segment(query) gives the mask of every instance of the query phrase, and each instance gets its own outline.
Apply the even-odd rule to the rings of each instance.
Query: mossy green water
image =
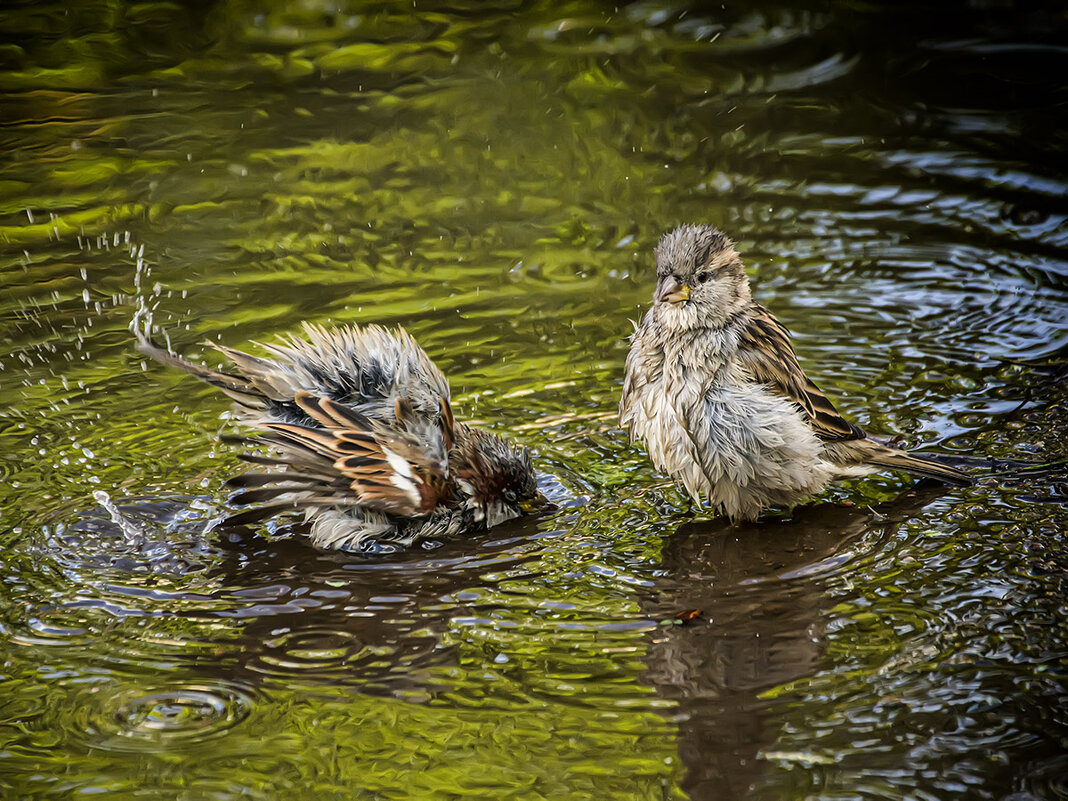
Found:
[[[11,6],[0,11],[0,521],[4,553],[0,600],[0,785],[11,798],[519,798],[1063,797],[1065,770],[1065,420],[1065,237],[1064,17],[1056,7],[746,5],[450,4],[98,3]],[[143,363],[128,326],[149,313],[183,355],[213,360],[202,339],[238,346],[297,330],[301,321],[404,324],[451,378],[457,414],[528,444],[561,510],[440,547],[372,558],[312,551],[292,525],[239,531],[212,528],[225,506],[224,480],[242,466],[219,439],[226,400],[189,378]],[[628,336],[652,294],[652,246],[663,231],[682,221],[715,222],[736,237],[760,299],[792,328],[803,366],[849,416],[877,433],[990,464],[975,488],[910,495],[906,478],[887,475],[836,489],[813,505],[742,529],[706,519],[669,488],[614,423]]]

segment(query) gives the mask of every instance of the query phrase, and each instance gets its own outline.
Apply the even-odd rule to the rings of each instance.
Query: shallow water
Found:
[[[827,5],[816,11],[781,2],[705,10],[697,4],[515,4],[490,13],[481,5],[274,3],[130,4],[101,0],[65,7],[22,3],[0,9],[0,528],[4,555],[0,599],[0,787],[19,800],[107,793],[109,798],[1055,798],[1068,798],[1065,318],[1068,22],[1059,4]],[[219,527],[236,452],[217,441],[227,404],[214,390],[142,360],[127,328],[148,314],[181,353],[211,360],[202,339],[240,346],[298,329],[300,321],[404,324],[451,378],[457,413],[528,444],[561,511],[430,549],[373,557],[315,552],[290,525],[254,530]],[[903,434],[908,444],[990,463],[976,487],[941,493],[889,474],[835,489],[818,502],[752,527],[700,519],[614,424],[629,331],[652,294],[651,249],[661,232],[682,221],[713,221],[735,236],[760,299],[794,330],[803,365],[846,414],[878,434]]]

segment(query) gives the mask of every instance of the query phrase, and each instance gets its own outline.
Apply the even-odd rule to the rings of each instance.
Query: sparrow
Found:
[[[733,521],[755,520],[772,505],[790,507],[827,487],[833,481],[863,476],[885,469],[900,470],[960,487],[972,483],[966,473],[880,442],[838,413],[833,404],[805,374],[797,360],[786,328],[764,307],[753,300],[743,264],[729,237],[711,225],[683,225],[664,235],[655,249],[657,280],[652,306],[632,336],[618,416],[632,441],[643,440],[654,465],[674,478],[698,504],[704,496],[714,510]]]
[[[229,395],[237,422],[257,433],[240,441],[269,451],[240,455],[243,460],[267,469],[237,476],[226,482],[238,491],[230,501],[251,508],[228,518],[230,523],[248,523],[295,511],[304,513],[313,545],[326,549],[375,550],[383,541],[405,546],[428,539],[480,531],[544,506],[528,449],[454,419],[447,380],[414,338],[401,328],[390,330],[377,325],[326,328],[305,322],[303,338],[290,334],[278,344],[258,344],[268,356],[260,357],[220,345],[211,345],[233,364],[228,372],[195,364],[157,346],[143,333],[138,333],[138,349],[159,362],[185,371]]]

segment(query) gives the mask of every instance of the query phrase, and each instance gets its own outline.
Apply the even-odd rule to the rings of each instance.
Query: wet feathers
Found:
[[[235,477],[229,483],[239,491],[232,501],[251,508],[230,518],[235,522],[249,522],[296,510],[306,515],[313,544],[330,548],[362,548],[386,540],[408,545],[418,540],[480,530],[519,515],[539,497],[528,450],[454,419],[447,380],[407,331],[371,325],[329,329],[305,323],[303,337],[290,336],[278,344],[260,344],[269,357],[261,357],[223,346],[213,346],[230,360],[234,370],[227,372],[196,365],[141,338],[139,349],[160,362],[187,371],[233,398],[237,420],[258,433],[246,441],[265,452],[243,454],[242,459],[268,469]]]
[[[753,300],[741,260],[728,237],[711,226],[684,225],[663,236],[656,249],[657,285],[652,306],[632,337],[619,411],[620,421],[634,440],[643,440],[655,465],[676,479],[695,500],[706,499],[714,509],[734,519],[755,519],[769,506],[790,506],[823,489],[833,481],[887,469],[898,469],[960,486],[971,482],[966,473],[881,443],[842,416],[798,364],[787,330],[768,310]]]

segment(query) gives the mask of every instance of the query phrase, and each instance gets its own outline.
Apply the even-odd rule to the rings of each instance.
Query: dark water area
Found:
[[[636,4],[539,3],[89,2],[9,2],[0,9],[0,793],[3,798],[314,799],[1068,799],[1068,606],[1066,320],[1068,316],[1068,10],[1057,2]],[[225,479],[242,469],[226,434],[226,398],[190,378],[144,362],[129,331],[134,318],[156,324],[181,354],[215,363],[204,339],[239,347],[298,330],[300,322],[405,325],[450,377],[456,414],[528,445],[558,511],[463,539],[378,557],[316,551],[295,524],[227,528]],[[655,240],[679,222],[714,222],[735,237],[760,300],[793,330],[802,365],[848,418],[918,449],[975,460],[976,486],[943,492],[889,473],[840,486],[795,511],[736,528],[693,509],[615,424],[630,325],[651,302]]]

